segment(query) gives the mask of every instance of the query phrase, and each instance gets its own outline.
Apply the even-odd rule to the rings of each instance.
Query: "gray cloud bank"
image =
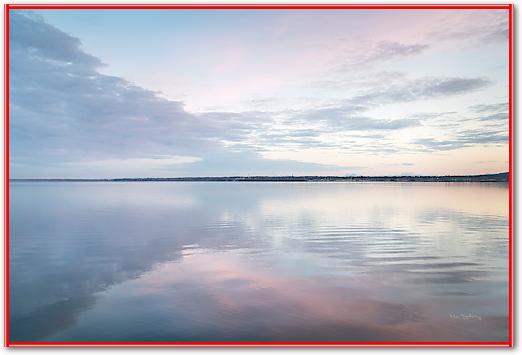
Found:
[[[220,162],[222,172],[244,171],[244,161],[254,164],[263,160],[256,152],[246,149],[241,156],[236,152],[229,153],[222,142],[239,142],[245,139],[252,130],[262,128],[264,122],[268,125],[270,118],[260,112],[194,114],[184,110],[183,103],[164,99],[152,91],[141,88],[121,78],[101,74],[97,71],[103,63],[98,59],[87,54],[82,50],[80,41],[62,32],[31,13],[10,11],[11,36],[10,59],[10,121],[12,177],[22,177],[39,169],[44,174],[51,170],[65,172],[79,161],[97,161],[112,158],[119,159],[148,158],[160,156],[203,157],[204,161],[206,156]],[[265,172],[276,173],[283,165],[304,170],[333,167],[289,161],[276,161],[272,169],[267,161],[262,164]],[[194,173],[209,174],[211,170],[206,171],[200,163],[194,165]],[[209,163],[209,169],[216,164]],[[228,154],[228,159],[222,158]]]
[[[489,80],[481,78],[460,78],[456,77],[444,78],[434,78],[428,77],[406,82],[407,83],[384,88],[378,91],[358,96],[351,101],[355,103],[374,104],[378,105],[402,102],[408,102],[418,100],[424,100],[433,98],[444,97],[466,93],[484,88],[490,84]]]

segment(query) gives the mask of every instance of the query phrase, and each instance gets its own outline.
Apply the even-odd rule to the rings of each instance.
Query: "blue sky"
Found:
[[[473,174],[508,171],[508,63],[507,10],[288,10],[42,10],[38,11],[10,10],[10,90],[11,178],[44,178],[223,175],[327,175]]]

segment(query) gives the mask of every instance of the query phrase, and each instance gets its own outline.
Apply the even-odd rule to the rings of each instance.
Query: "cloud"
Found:
[[[394,85],[390,87],[384,88],[362,95],[357,96],[350,100],[350,103],[362,105],[379,105],[437,98],[466,94],[486,87],[490,85],[492,81],[482,78],[461,78],[457,77],[441,78],[426,77],[424,78],[416,79],[403,84]]]
[[[508,113],[506,112],[499,112],[497,113],[492,114],[485,116],[479,117],[479,120],[484,121],[503,121],[507,122],[508,120]]]
[[[495,10],[489,11],[477,10],[475,11],[460,12],[457,16],[448,16],[442,21],[438,25],[436,29],[428,33],[428,37],[436,40],[453,41],[458,41],[463,42],[463,40],[474,45],[478,42],[482,44],[491,42],[508,41],[508,14],[507,10]]]
[[[341,123],[344,128],[355,130],[394,130],[418,126],[421,125],[419,121],[412,119],[397,119],[393,120],[381,119],[374,119],[366,117],[354,117],[345,122]]]
[[[418,55],[430,48],[430,45],[416,43],[410,44],[387,40],[375,41],[368,41],[364,39],[355,40],[353,39],[344,39],[339,41],[339,46],[343,47],[348,45],[348,47],[341,49],[343,59],[335,66],[334,73],[352,72],[355,68],[358,70],[363,70],[381,63],[386,63],[391,61]]]
[[[286,121],[300,124],[319,123],[324,126],[319,128],[324,131],[365,130],[394,130],[419,126],[424,118],[434,118],[455,112],[443,112],[413,115],[409,118],[396,119],[392,120],[387,119],[366,117],[362,114],[375,106],[416,101],[449,97],[458,95],[462,95],[482,89],[492,84],[489,80],[482,78],[462,78],[456,77],[442,78],[426,77],[418,79],[396,82],[389,86],[376,85],[366,91],[367,93],[345,99],[342,103],[336,106],[316,109],[310,109],[300,112],[289,113]]]
[[[312,83],[315,89],[338,89],[360,88],[359,93],[346,98],[342,106],[334,109],[350,110],[355,113],[365,111],[376,105],[381,105],[416,101],[432,99],[443,99],[449,97],[471,93],[491,86],[493,82],[487,78],[481,77],[430,77],[410,78],[405,73],[397,72],[379,72],[373,75],[365,75],[361,77],[345,77],[339,76],[334,79],[326,79]]]
[[[467,108],[476,115],[469,120],[471,121],[480,121],[487,122],[491,125],[507,124],[509,118],[508,107],[508,102],[499,102],[501,103],[473,105]]]
[[[502,131],[496,131],[486,132],[478,130],[468,130],[459,132],[455,137],[448,139],[420,138],[413,141],[418,145],[422,147],[423,149],[431,151],[438,151],[453,150],[465,147],[476,145],[503,144],[507,144],[509,137]]]
[[[281,129],[273,131],[263,131],[255,134],[251,141],[252,145],[257,147],[261,150],[265,150],[275,146],[282,147],[289,149],[301,147],[314,148],[335,148],[337,144],[333,144],[320,139],[320,137],[323,131],[316,129]]]
[[[202,166],[218,166],[217,161],[235,171],[234,166],[244,165],[248,159],[267,168],[272,163],[249,151],[234,155],[228,165],[218,158],[228,156],[226,144],[243,142],[255,131],[270,125],[271,119],[269,114],[261,112],[216,112],[195,114],[185,110],[182,102],[164,99],[155,92],[137,86],[121,78],[100,74],[97,70],[102,64],[99,59],[85,53],[79,40],[44,22],[40,17],[27,12],[11,11],[11,54],[10,118],[11,150],[10,157],[14,176],[38,174],[69,176],[73,172],[85,174],[91,169],[90,177],[94,172],[119,175],[123,173],[146,174],[150,172],[164,175],[176,170],[174,166],[182,165],[194,167],[194,172],[203,172]],[[301,170],[309,166],[315,169],[322,165],[295,162]],[[276,161],[274,167],[278,168],[292,163]],[[200,167],[195,161],[202,161]]]
[[[26,12],[22,15],[15,11],[10,12],[10,36],[14,40],[10,42],[10,53],[22,51],[34,58],[45,59],[49,61],[54,61],[58,64],[64,66],[79,66],[97,67],[103,65],[99,59],[84,52],[80,49],[81,43],[79,39],[66,35],[55,27],[45,23],[41,17],[33,13]],[[11,63],[16,65],[16,62]]]
[[[371,130],[396,130],[420,125],[420,121],[415,119],[381,119],[362,116],[361,113],[368,110],[368,107],[360,105],[352,105],[348,103],[340,106],[334,107],[306,110],[290,114],[286,122],[302,124],[321,124],[314,131],[308,130],[310,136],[314,132],[318,133],[325,132],[364,131]]]
[[[56,159],[64,161],[80,157],[85,158],[114,157],[125,158],[154,153],[184,155],[192,147],[211,147],[208,136],[199,133],[206,124],[205,119],[184,111],[182,103],[164,100],[151,91],[136,86],[120,78],[100,74],[96,71],[100,62],[83,53],[79,41],[36,18],[23,15],[14,10],[11,14],[11,41],[14,49],[11,53],[11,85],[10,89],[11,111],[12,157],[16,159],[34,155],[36,159]],[[215,124],[225,136],[234,136],[237,132],[235,124],[225,127],[219,122]]]
[[[482,104],[470,106],[470,110],[479,113],[499,112],[499,111],[503,112],[508,110],[508,103],[506,102],[501,102],[503,103],[487,104]]]
[[[403,57],[415,55],[419,54],[423,52],[430,47],[429,45],[423,44],[405,44],[397,42],[391,41],[381,41],[374,47],[373,52],[369,54],[365,61],[369,62],[394,59],[398,57]]]

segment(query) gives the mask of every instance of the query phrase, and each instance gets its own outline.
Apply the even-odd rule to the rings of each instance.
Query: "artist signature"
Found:
[[[466,314],[460,313],[461,314],[450,313],[449,317],[453,319],[470,320],[477,320],[481,321],[483,319],[479,315],[470,313]]]

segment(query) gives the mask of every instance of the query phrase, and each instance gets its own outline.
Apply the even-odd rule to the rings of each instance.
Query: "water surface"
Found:
[[[315,183],[161,182],[114,183],[108,182],[11,182],[10,187],[10,341],[413,341],[507,341],[508,321],[508,187],[503,183]]]

